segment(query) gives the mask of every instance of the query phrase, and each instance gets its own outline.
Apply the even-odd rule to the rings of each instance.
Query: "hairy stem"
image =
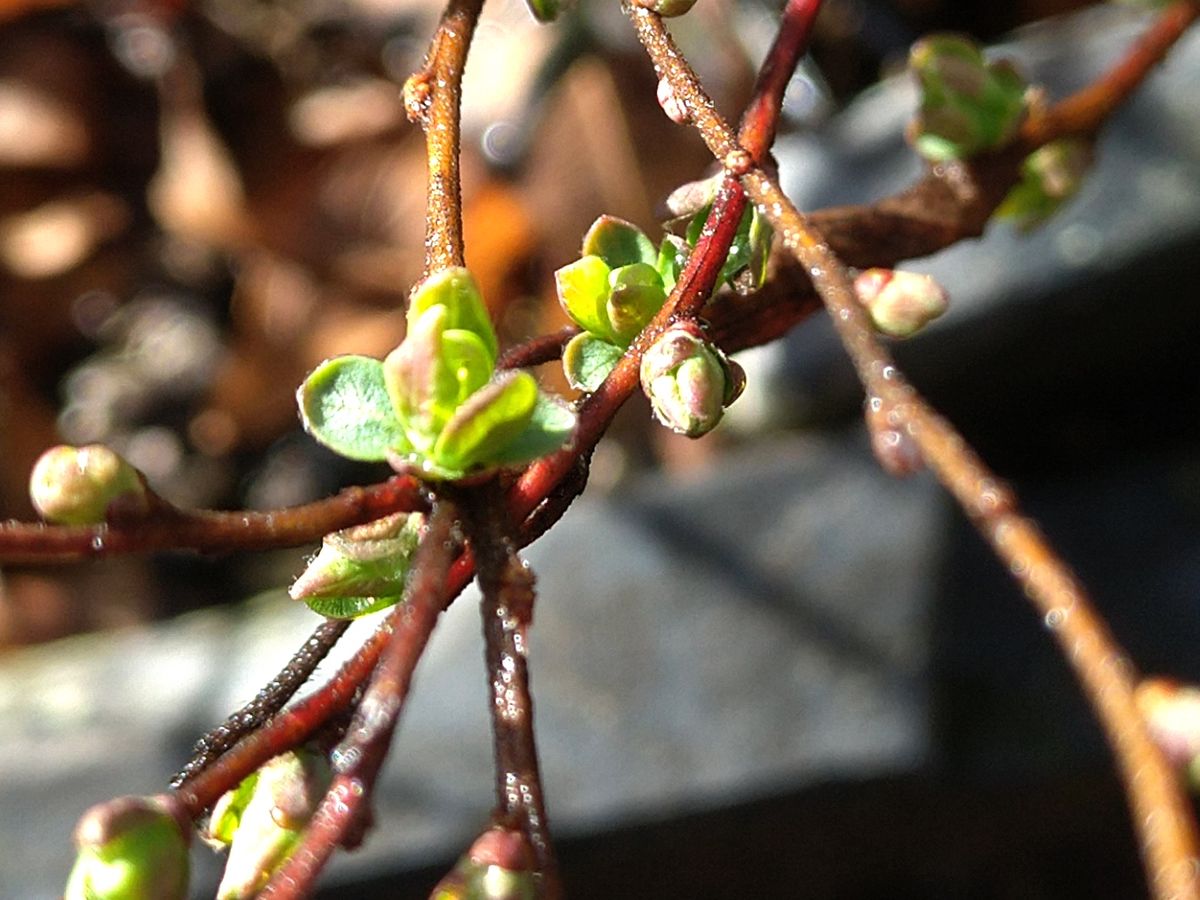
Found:
[[[0,522],[0,563],[36,563],[65,562],[119,554],[171,549],[212,553],[292,547],[320,540],[325,534],[399,512],[422,511],[428,507],[421,495],[419,481],[409,476],[397,476],[373,486],[349,488],[329,498],[300,506],[261,512],[180,511],[169,508],[146,518],[92,526],[56,526],[34,523]]]
[[[471,39],[482,7],[482,0],[450,0],[433,37],[423,68],[409,78],[404,87],[405,106],[409,119],[422,125],[426,138],[427,166],[427,198],[424,277],[445,268],[464,266],[461,192],[459,168],[461,80]]]
[[[248,703],[198,740],[193,749],[193,756],[171,782],[171,787],[176,788],[195,777],[244,736],[261,727],[292,698],[349,627],[350,620],[325,619],[316,629],[283,669]]]
[[[579,407],[579,422],[572,446],[533,462],[509,494],[513,515],[522,520],[574,466],[579,458],[590,454],[621,406],[638,387],[641,356],[662,333],[679,320],[695,318],[711,296],[733,240],[746,202],[742,187],[735,178],[725,178],[695,246],[663,307],[636,339],[603,383]],[[774,134],[786,84],[805,50],[820,1],[789,0],[779,34],[767,56],[743,125],[745,136],[755,156],[765,155]]]
[[[498,823],[522,830],[533,850],[541,897],[554,900],[562,895],[548,824],[533,724],[533,699],[530,691],[527,652],[535,596],[533,576],[517,554],[503,491],[493,482],[461,492],[459,504],[463,512],[463,523],[474,552],[482,598],[482,610],[494,745]]]
[[[1194,0],[1179,0],[1162,12],[1151,26],[1128,51],[1122,60],[1102,77],[1041,115],[1035,115],[1025,122],[1021,134],[1022,143],[1030,150],[1061,137],[1094,133],[1109,117],[1140,85],[1151,69],[1160,63],[1170,49],[1200,14],[1200,4]]]
[[[1144,858],[1156,898],[1200,898],[1197,870],[1198,850],[1194,822],[1174,773],[1150,737],[1133,699],[1134,678],[1120,649],[1067,565],[1053,552],[1030,521],[1019,514],[1014,499],[946,421],[937,415],[905,381],[876,336],[856,298],[847,270],[816,229],[760,167],[752,167],[742,176],[747,192],[779,232],[785,247],[806,267],[867,392],[892,405],[927,462],[975,522],[997,553],[1009,566],[1041,614],[1049,621],[1104,727],[1125,781]],[[657,16],[625,5],[657,69],[669,79],[675,95],[687,104],[709,148],[719,160],[738,150],[734,135],[718,113]]]
[[[373,786],[386,756],[412,680],[414,668],[445,605],[447,577],[455,543],[451,538],[455,509],[444,501],[438,501],[431,514],[428,529],[415,558],[410,585],[380,661],[342,741],[331,755],[334,777],[330,789],[316,811],[297,850],[273,877],[260,896],[266,900],[295,900],[309,895],[320,872],[338,845],[357,845],[369,820],[368,804]]]

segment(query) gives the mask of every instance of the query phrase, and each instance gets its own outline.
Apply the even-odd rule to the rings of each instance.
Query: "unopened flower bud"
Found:
[[[634,0],[635,4],[665,17],[673,17],[682,15],[689,11],[697,0]]]
[[[214,809],[210,830],[215,840],[230,840],[229,855],[216,900],[248,900],[259,893],[273,874],[298,846],[302,833],[328,787],[332,776],[325,756],[307,750],[286,752],[271,760],[245,781],[251,785],[248,792],[241,786],[222,798]]]
[[[934,161],[961,159],[1004,146],[1014,137],[1025,115],[1027,85],[1008,61],[987,62],[980,48],[970,39],[956,35],[931,35],[914,44],[910,52],[909,67],[918,80],[922,93],[919,114],[911,129],[911,137],[918,152]]]
[[[146,490],[138,471],[114,451],[103,445],[96,444],[82,447],[59,445],[44,452],[34,465],[30,479],[30,497],[41,517],[53,522],[65,524],[91,524],[103,522],[110,505],[119,500],[125,511],[130,513],[145,512],[149,507]]]
[[[64,894],[64,900],[179,900],[186,896],[188,876],[188,839],[177,818],[169,809],[165,798],[147,797],[123,797],[94,806],[82,816],[76,828],[75,839],[79,852]]]
[[[1200,688],[1163,678],[1146,678],[1137,686],[1135,697],[1138,707],[1155,742],[1171,764],[1180,769],[1187,769],[1193,783],[1200,772]]]
[[[643,356],[640,371],[641,385],[650,402],[656,418],[665,426],[678,433],[697,438],[709,431],[721,420],[724,408],[734,401],[744,386],[744,375],[737,364],[727,359],[720,350],[703,339],[694,326],[676,326],[659,337]]]
[[[450,872],[434,889],[430,900],[532,900],[536,896],[533,869],[533,856],[527,841],[519,831],[497,827],[484,832]]]
[[[915,333],[930,321],[944,313],[948,306],[948,297],[945,291],[932,277],[910,272],[878,268],[864,270],[855,280],[854,287],[859,300],[866,309],[874,325],[880,332],[895,337],[908,337]]]

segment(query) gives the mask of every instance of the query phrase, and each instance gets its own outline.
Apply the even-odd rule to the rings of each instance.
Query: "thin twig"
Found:
[[[422,69],[409,78],[404,87],[405,106],[409,119],[422,125],[426,139],[427,167],[427,199],[424,273],[426,277],[439,270],[464,265],[461,192],[459,164],[461,80],[470,42],[482,7],[482,0],[450,0],[433,37]]]
[[[522,521],[574,467],[579,458],[589,455],[622,405],[638,387],[638,370],[642,355],[665,330],[680,320],[695,318],[711,296],[737,230],[745,203],[743,188],[733,179],[725,179],[715,198],[713,208],[675,286],[660,311],[635,340],[602,384],[580,404],[576,436],[571,446],[532,463],[510,492],[510,506],[514,517]],[[783,25],[768,54],[743,126],[752,153],[761,157],[767,151],[781,107],[786,84],[802,56],[820,3],[807,0],[791,0],[786,8]]]
[[[1194,0],[1180,0],[1163,11],[1125,54],[1120,62],[1101,77],[1066,100],[1057,104],[1043,114],[1031,116],[1024,124],[1020,138],[1028,150],[1064,136],[1093,134],[1112,115],[1143,82],[1149,71],[1160,63],[1174,44],[1200,15],[1200,4]]]
[[[0,563],[43,563],[76,561],[112,555],[170,549],[212,553],[292,547],[320,540],[327,533],[374,520],[391,513],[422,511],[426,508],[417,479],[407,476],[396,476],[373,486],[348,488],[331,497],[305,505],[262,512],[181,511],[172,509],[138,520],[92,526],[56,526],[37,523],[0,522]]]
[[[570,325],[550,334],[535,337],[507,349],[498,359],[496,365],[497,369],[513,369],[531,367],[559,359],[566,344],[582,330],[578,326]]]
[[[368,804],[376,777],[385,759],[410,686],[414,668],[445,605],[447,576],[455,544],[451,539],[455,513],[452,504],[438,500],[431,514],[427,531],[415,557],[407,597],[401,605],[384,652],[344,738],[331,755],[334,780],[306,830],[301,844],[259,896],[265,900],[296,900],[310,894],[317,876],[336,848],[345,844],[357,845],[369,818]]]
[[[550,900],[561,897],[561,886],[548,825],[535,738],[527,656],[528,634],[535,599],[533,575],[518,557],[502,489],[494,482],[458,492],[464,526],[475,556],[482,599],[481,607],[490,691],[490,709],[493,730],[498,823],[522,830],[533,850],[539,881],[539,897]]]
[[[350,620],[325,619],[314,631],[283,669],[248,703],[198,740],[193,749],[191,759],[171,781],[171,788],[177,788],[195,777],[244,736],[259,728],[281,710],[307,680],[349,627]]]
[[[892,405],[924,457],[1008,566],[1053,630],[1104,726],[1125,781],[1144,860],[1156,898],[1200,898],[1197,837],[1187,802],[1171,768],[1150,737],[1133,699],[1134,678],[1123,654],[1067,565],[1054,553],[1032,523],[1017,511],[1014,498],[944,419],[937,415],[905,381],[874,333],[855,295],[847,270],[821,236],[760,167],[751,167],[742,178],[748,194],[780,233],[783,245],[805,265],[868,393]],[[669,79],[675,95],[687,104],[706,143],[719,160],[739,149],[734,135],[703,91],[694,73],[676,48],[658,16],[624,5],[658,71]]]

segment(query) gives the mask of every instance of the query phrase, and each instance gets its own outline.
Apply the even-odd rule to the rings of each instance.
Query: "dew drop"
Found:
[[[1057,607],[1048,611],[1043,619],[1046,627],[1051,630],[1056,630],[1064,624],[1068,618],[1069,612],[1066,608]]]

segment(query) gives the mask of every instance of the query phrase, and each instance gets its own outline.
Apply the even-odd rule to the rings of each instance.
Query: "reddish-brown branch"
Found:
[[[450,0],[432,40],[423,68],[410,77],[404,88],[405,104],[409,119],[422,125],[426,139],[427,165],[427,191],[425,257],[425,277],[441,269],[464,266],[461,196],[459,170],[461,79],[471,39],[482,7],[482,0]]]
[[[422,511],[426,508],[417,479],[398,475],[374,486],[349,488],[331,497],[301,506],[262,512],[177,511],[173,509],[144,518],[94,526],[56,526],[36,523],[0,522],[0,563],[66,562],[117,554],[172,549],[211,553],[291,547],[320,540],[325,534],[398,512]]]
[[[695,318],[711,296],[733,240],[745,205],[745,193],[735,178],[725,178],[695,246],[662,309],[636,339],[603,383],[581,403],[576,435],[572,445],[532,464],[510,492],[510,505],[513,516],[522,521],[582,457],[589,455],[622,405],[638,387],[640,359],[645,351],[674,322]],[[785,10],[783,26],[770,50],[743,125],[743,135],[750,153],[759,158],[766,153],[774,132],[787,82],[803,54],[820,2],[790,0]]]
[[[581,331],[578,326],[570,325],[550,334],[536,337],[509,348],[498,359],[496,365],[498,369],[511,369],[531,367],[559,359],[566,344]]]
[[[1032,116],[1022,127],[1021,138],[1027,149],[1033,149],[1055,139],[1069,135],[1094,133],[1139,86],[1151,70],[1160,63],[1174,44],[1200,15],[1200,4],[1194,0],[1180,0],[1162,12],[1126,53],[1120,62],[1094,82],[1041,115]]]
[[[1152,888],[1157,898],[1200,898],[1197,867],[1198,847],[1194,822],[1175,775],[1151,739],[1133,699],[1134,680],[1122,652],[1065,563],[1060,560],[1030,522],[1018,513],[1013,497],[944,419],[937,415],[906,382],[875,335],[857,299],[846,268],[821,235],[761,168],[753,167],[742,177],[748,194],[777,229],[786,248],[805,266],[868,393],[891,405],[924,457],[1010,568],[1054,631],[1104,726],[1125,781]],[[713,155],[722,160],[737,149],[734,135],[717,112],[657,16],[625,5],[659,73],[668,78],[675,96],[685,102]]]
[[[412,672],[445,605],[448,572],[452,557],[454,508],[444,501],[438,501],[431,514],[427,533],[417,552],[406,600],[400,605],[384,653],[343,740],[331,756],[335,779],[305,832],[302,843],[259,895],[265,900],[297,900],[309,895],[320,872],[338,845],[357,844],[366,825],[372,788],[389,747],[411,683]]]
[[[350,620],[325,619],[287,664],[250,702],[227,718],[224,722],[200,738],[194,747],[192,758],[172,780],[171,787],[176,788],[196,776],[244,736],[261,727],[287,703],[307,680],[348,628]]]
[[[532,848],[539,880],[539,896],[545,900],[556,900],[562,893],[546,812],[533,723],[534,707],[529,685],[527,646],[535,596],[533,576],[517,555],[504,495],[498,484],[490,483],[458,493],[465,528],[477,562],[482,599],[481,608],[491,700],[490,707],[493,730],[498,823],[521,830]]]
[[[782,13],[778,31],[758,74],[752,98],[742,116],[739,132],[740,144],[757,159],[761,158],[773,144],[785,93],[800,60],[807,51],[815,22],[822,5],[822,0],[789,0]]]

